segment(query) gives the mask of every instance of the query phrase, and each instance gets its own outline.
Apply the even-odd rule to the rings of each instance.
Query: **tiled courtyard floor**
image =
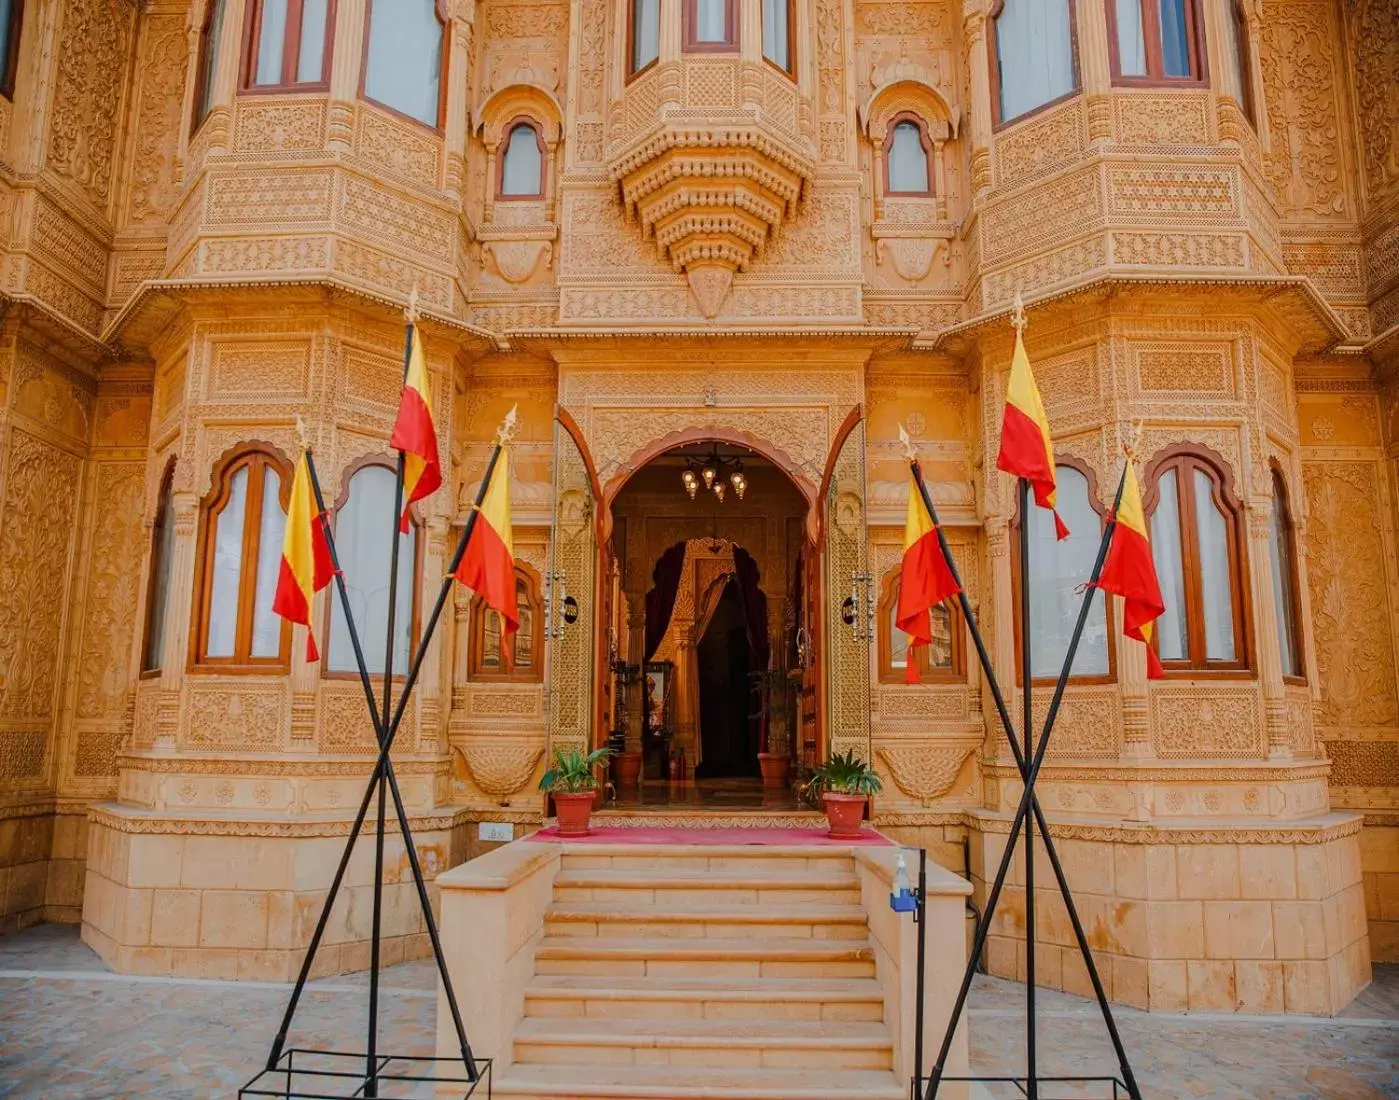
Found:
[[[0,1097],[87,1100],[114,1097],[200,1098],[232,1096],[263,1059],[288,995],[286,986],[268,984],[124,977],[112,974],[77,938],[76,928],[45,926],[0,939]],[[1399,1096],[1399,966],[1376,967],[1376,982],[1337,1020],[1151,1015],[1127,1009],[1117,1010],[1123,1038],[1146,1096],[1281,1100],[1373,1100]],[[1041,993],[1042,1072],[1112,1072],[1115,1066],[1095,1005],[1070,995]],[[977,1072],[1012,1072],[1020,1065],[1023,1024],[1023,987],[1003,981],[979,978],[971,1003],[973,1059]],[[364,1040],[364,974],[316,981],[305,996],[291,1037],[296,1043],[360,1049]],[[390,968],[384,975],[384,1049],[430,1053],[436,1004],[431,963],[415,962]]]

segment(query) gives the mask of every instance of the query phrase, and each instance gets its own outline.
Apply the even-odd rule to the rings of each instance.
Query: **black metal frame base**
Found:
[[[1052,1076],[1036,1075],[1035,1082],[1041,1090],[1037,1094],[1041,1100],[1124,1100],[1131,1097],[1131,1089],[1117,1076]],[[1021,1096],[1029,1096],[1029,1078],[1005,1076],[944,1076],[940,1079],[943,1084],[954,1083],[1005,1084],[1013,1086]],[[1087,1086],[1102,1085],[1101,1091],[1064,1093],[1042,1091],[1045,1085],[1066,1085],[1079,1084]],[[931,1077],[915,1078],[914,1090],[915,1096],[922,1096],[932,1081]]]
[[[366,1072],[367,1056],[365,1052],[347,1052],[298,1047],[284,1050],[274,1066],[265,1068],[238,1091],[238,1098],[278,1098],[282,1100],[350,1100],[371,1095],[370,1086],[374,1085],[380,1098],[430,1097],[439,1100],[447,1096],[460,1100],[475,1097],[484,1082],[484,1091],[478,1094],[488,1100],[491,1096],[491,1059],[476,1058],[477,1074],[474,1081],[463,1057],[375,1054],[376,1073]],[[433,1086],[428,1092],[415,1089],[421,1085]],[[444,1093],[443,1086],[453,1086],[450,1093]]]

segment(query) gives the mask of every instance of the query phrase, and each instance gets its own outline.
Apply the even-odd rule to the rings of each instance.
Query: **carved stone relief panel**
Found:
[[[1244,688],[1158,686],[1151,692],[1149,705],[1154,744],[1158,755],[1165,758],[1219,757],[1245,758],[1262,757],[1267,742],[1262,727],[1258,690],[1254,685]]]
[[[133,225],[147,224],[164,226],[173,208],[178,191],[174,162],[179,142],[188,51],[185,14],[153,11],[144,17],[141,53],[138,62],[135,118],[126,223]]]
[[[556,97],[560,94],[563,68],[567,53],[568,7],[565,3],[517,2],[506,0],[488,0],[476,16],[484,32],[477,37],[481,44],[478,72],[479,90],[476,102],[482,102],[497,90],[513,84],[526,84],[538,87]]]
[[[1399,99],[1395,94],[1396,73],[1399,69],[1399,14],[1390,0],[1345,0],[1347,42],[1352,65],[1364,158],[1364,176],[1371,203],[1377,203],[1399,192]]]

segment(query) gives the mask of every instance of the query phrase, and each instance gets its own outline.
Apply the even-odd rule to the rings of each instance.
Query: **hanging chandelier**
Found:
[[[716,445],[706,457],[687,457],[685,467],[681,474],[683,486],[691,499],[695,500],[702,485],[705,490],[713,492],[719,502],[723,502],[730,486],[740,500],[744,499],[747,483],[742,461],[738,458],[720,455]]]

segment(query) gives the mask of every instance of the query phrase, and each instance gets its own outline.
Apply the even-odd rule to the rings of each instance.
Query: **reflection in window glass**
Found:
[[[1207,660],[1236,660],[1227,528],[1228,518],[1215,502],[1212,479],[1198,468],[1193,473],[1198,550],[1200,564]]]
[[[1146,50],[1142,12],[1142,0],[1115,0],[1115,9],[1119,70],[1123,76],[1145,76],[1147,72]]]
[[[766,58],[786,71],[791,71],[789,19],[790,15],[789,0],[762,0],[763,53]]]
[[[694,40],[701,43],[722,43],[728,41],[726,22],[727,10],[727,0],[693,0],[695,15]]]
[[[1008,121],[1071,92],[1076,83],[1068,0],[1004,0],[1002,11],[994,20],[1000,94],[1000,121]]]
[[[315,84],[324,74],[326,45],[325,34],[325,18],[326,0],[301,0],[301,44],[296,57],[296,79],[302,84]]]
[[[1191,77],[1186,6],[1188,0],[1158,0],[1158,5],[1164,75],[1171,77]]]
[[[281,83],[281,76],[286,28],[288,0],[262,0],[260,16],[260,26],[257,48],[257,61],[254,82],[258,85],[276,85]]]
[[[639,71],[656,60],[659,54],[659,18],[660,0],[633,0],[632,16],[633,22],[632,29],[633,37],[631,67],[632,72]]]
[[[1154,560],[1166,610],[1157,620],[1155,630],[1161,660],[1184,660],[1188,654],[1185,612],[1185,583],[1181,547],[1177,477],[1175,470],[1167,470],[1158,479],[1159,500],[1151,518],[1151,541]]]
[[[226,506],[215,517],[216,528],[206,652],[210,657],[232,657],[234,653],[238,612],[238,600],[243,560],[243,540],[249,476],[249,469],[245,467],[234,473]]]

